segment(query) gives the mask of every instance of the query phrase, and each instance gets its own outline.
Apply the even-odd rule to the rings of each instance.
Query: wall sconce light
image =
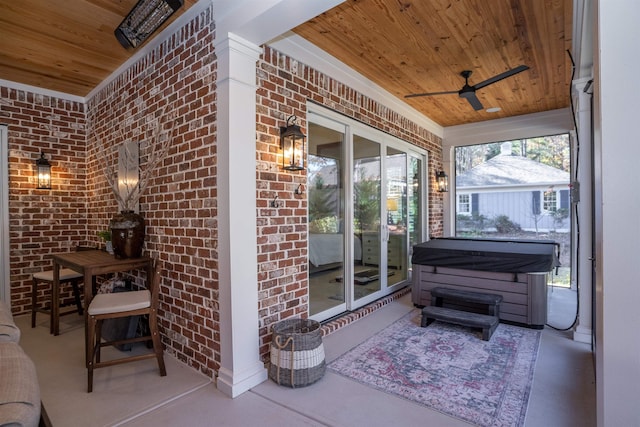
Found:
[[[36,171],[37,189],[51,189],[51,165],[45,157],[44,152],[41,152],[41,156],[36,161]]]
[[[177,10],[183,5],[183,0],[139,0],[126,17],[114,31],[115,36],[122,46],[126,48],[136,48],[141,44],[153,33]]]
[[[294,123],[298,119],[294,116],[290,116],[287,120],[286,127],[280,127],[280,147],[283,153],[282,162],[282,169],[291,171],[304,170],[305,140],[306,136],[302,133],[300,127]]]
[[[443,171],[439,171],[436,173],[436,177],[438,192],[448,192],[448,178],[447,174]]]

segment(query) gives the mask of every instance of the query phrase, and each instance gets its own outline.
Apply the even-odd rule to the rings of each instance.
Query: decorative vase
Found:
[[[112,241],[114,256],[119,259],[138,258],[141,256],[144,242],[145,232],[145,225],[144,218],[140,215],[132,211],[124,211],[114,216],[110,222],[110,227],[112,235]]]

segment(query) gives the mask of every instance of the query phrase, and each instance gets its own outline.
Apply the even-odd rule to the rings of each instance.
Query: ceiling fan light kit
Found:
[[[451,94],[458,94],[460,98],[466,99],[473,108],[478,111],[483,109],[483,105],[477,97],[476,92],[477,90],[498,82],[502,80],[529,69],[529,67],[525,65],[521,65],[476,84],[471,86],[468,81],[472,73],[470,70],[463,70],[460,74],[465,80],[465,84],[460,90],[456,91],[433,92],[425,93],[421,93],[406,95],[405,98]],[[498,109],[490,112],[500,111],[499,107]]]

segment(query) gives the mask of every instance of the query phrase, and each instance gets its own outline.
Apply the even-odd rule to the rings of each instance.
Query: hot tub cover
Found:
[[[412,263],[415,264],[485,271],[518,273],[547,272],[560,265],[559,258],[559,244],[551,240],[500,240],[456,238],[439,238],[418,244],[413,247]]]

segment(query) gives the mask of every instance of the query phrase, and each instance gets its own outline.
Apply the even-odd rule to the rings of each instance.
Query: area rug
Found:
[[[330,363],[328,369],[366,385],[415,402],[478,426],[520,426],[524,425],[539,343],[540,331],[504,324],[500,324],[489,341],[482,341],[478,332],[468,328],[436,322],[425,328],[420,327],[420,310],[414,310],[382,331]]]

